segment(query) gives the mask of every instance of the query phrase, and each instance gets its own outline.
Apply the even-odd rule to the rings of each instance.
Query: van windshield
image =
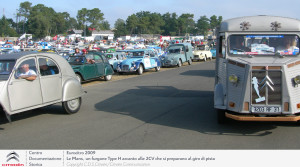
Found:
[[[273,55],[276,53],[278,53],[282,55],[298,55],[299,53],[299,37],[296,35],[231,35],[229,38],[229,53],[235,55]]]

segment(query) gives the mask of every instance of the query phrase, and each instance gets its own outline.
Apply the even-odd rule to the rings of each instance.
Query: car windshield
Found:
[[[144,56],[144,51],[137,51],[133,52],[128,52],[128,56],[129,55],[132,57],[140,56]]]
[[[86,57],[82,56],[70,56],[68,62],[71,64],[83,64],[84,62],[84,58]]]
[[[229,38],[229,50],[230,54],[237,55],[273,55],[276,53],[278,53],[282,55],[298,55],[299,53],[299,37],[295,35],[231,35]]]
[[[168,53],[181,53],[182,50],[183,52],[183,46],[178,46],[174,47],[170,47],[168,50]]]
[[[201,46],[197,46],[197,50],[205,50],[205,45],[199,45]]]
[[[11,74],[12,71],[15,64],[15,61],[9,61],[1,60],[0,63],[0,80],[3,81],[8,79],[10,74]]]
[[[113,58],[113,54],[107,54],[104,56],[108,59],[112,59]]]

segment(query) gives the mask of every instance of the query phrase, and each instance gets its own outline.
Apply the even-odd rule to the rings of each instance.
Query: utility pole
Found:
[[[18,15],[18,9],[16,9],[16,32],[19,33],[18,30],[18,17],[19,13]]]

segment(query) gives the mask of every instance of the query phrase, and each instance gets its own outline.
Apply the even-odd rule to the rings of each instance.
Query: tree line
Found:
[[[31,2],[26,1],[19,4],[17,11],[15,22],[12,18],[6,18],[4,15],[0,21],[0,36],[4,37],[11,36],[18,36],[26,32],[33,35],[36,38],[43,38],[46,36],[54,36],[58,34],[67,35],[68,30],[75,29],[84,30],[84,36],[90,36],[92,30],[110,30],[111,27],[108,21],[104,19],[104,15],[99,8],[89,9],[83,8],[78,10],[76,18],[70,16],[69,12],[56,12],[53,8],[40,4],[33,6]],[[209,18],[204,15],[200,17],[197,21],[194,21],[194,14],[185,13],[179,16],[175,13],[167,13],[163,14],[146,11],[142,11],[128,16],[126,20],[121,19],[117,19],[114,25],[114,32],[116,37],[133,34],[156,34],[176,36],[177,35],[194,34],[207,35],[208,31],[217,27],[222,20],[222,16],[216,16],[214,15]]]

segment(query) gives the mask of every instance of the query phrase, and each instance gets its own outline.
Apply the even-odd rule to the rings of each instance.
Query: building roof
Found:
[[[74,34],[82,34],[83,33],[83,30],[75,30],[75,29],[70,30],[69,32],[71,32],[70,34],[73,34],[74,33]],[[72,32],[73,32],[73,33]]]
[[[110,30],[104,30],[98,31],[94,30],[93,32],[92,30],[92,34],[114,34],[114,32]]]

